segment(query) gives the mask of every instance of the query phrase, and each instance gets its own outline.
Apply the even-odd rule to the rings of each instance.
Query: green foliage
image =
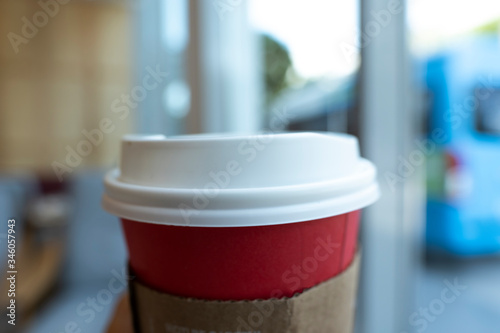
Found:
[[[291,68],[292,64],[288,51],[285,47],[270,36],[265,35],[262,36],[265,59],[264,58],[265,66],[264,70],[265,78],[266,101],[268,105],[279,93],[287,87],[286,77],[287,71]]]

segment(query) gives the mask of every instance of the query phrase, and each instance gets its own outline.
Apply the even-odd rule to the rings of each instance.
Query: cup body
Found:
[[[352,261],[356,252],[360,210],[316,220],[276,225],[241,227],[197,227],[147,223],[122,219],[122,224],[128,246],[130,266],[139,281],[157,290],[179,296],[213,300],[236,300],[290,297],[335,276],[347,268]]]

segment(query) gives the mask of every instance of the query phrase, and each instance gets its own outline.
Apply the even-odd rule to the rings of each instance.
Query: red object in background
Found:
[[[139,281],[157,290],[179,296],[219,300],[268,299],[273,297],[290,296],[314,286],[335,276],[347,268],[352,261],[356,252],[360,210],[340,215],[311,221],[266,226],[242,227],[196,227],[164,225],[133,221],[122,219],[123,228],[128,246],[130,265]]]

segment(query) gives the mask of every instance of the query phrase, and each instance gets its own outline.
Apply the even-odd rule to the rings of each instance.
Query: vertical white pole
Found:
[[[253,132],[261,128],[262,110],[262,78],[260,44],[250,26],[247,9],[248,4],[244,1],[206,1],[190,0],[190,7],[191,32],[190,63],[189,67],[191,84],[197,86],[193,91],[193,111],[192,119],[198,119],[198,126],[191,126],[193,132]]]
[[[365,211],[362,235],[364,256],[363,261],[360,302],[361,309],[358,327],[360,332],[378,332],[391,333],[410,332],[409,323],[409,316],[415,310],[413,300],[415,290],[414,279],[418,265],[418,238],[421,232],[422,192],[418,179],[423,174],[423,170],[418,170],[408,178],[399,174],[400,158],[407,158],[412,149],[416,128],[412,113],[412,98],[410,86],[410,65],[406,40],[407,33],[404,1],[394,0],[362,0],[362,44],[361,93],[361,133],[364,155],[377,165],[382,193],[381,200]],[[404,181],[389,183],[386,178],[389,173],[404,177]]]

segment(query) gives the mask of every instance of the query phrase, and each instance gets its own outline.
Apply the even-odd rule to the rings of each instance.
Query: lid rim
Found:
[[[216,196],[209,199],[212,206],[217,207],[221,206],[221,203],[227,202],[233,205],[239,200],[250,199],[258,199],[264,195],[270,195],[279,196],[306,202],[312,200],[317,200],[313,198],[308,200],[305,196],[314,197],[318,194],[333,196],[341,196],[368,186],[374,182],[376,177],[376,171],[369,161],[363,160],[363,164],[358,173],[339,179],[333,179],[329,181],[281,186],[258,188],[219,189]],[[126,203],[137,204],[142,203],[149,206],[153,206],[178,205],[182,203],[191,202],[195,196],[199,195],[202,190],[198,189],[190,189],[168,188],[151,187],[120,182],[118,170],[116,169],[109,172],[105,177],[105,188],[108,195],[116,200]],[[251,205],[243,203],[246,207],[258,208],[258,204]]]
[[[107,195],[103,196],[102,205],[105,210],[121,218],[143,223],[197,227],[243,227],[276,225],[310,221],[344,214],[362,209],[376,202],[380,195],[378,185],[374,183],[369,187],[350,196],[358,196],[357,200],[346,200],[346,198],[336,198],[318,203],[307,203],[300,205],[290,205],[270,208],[222,210],[199,210],[197,214],[187,220],[179,213],[179,209],[171,208],[153,207],[125,204],[114,200]]]

